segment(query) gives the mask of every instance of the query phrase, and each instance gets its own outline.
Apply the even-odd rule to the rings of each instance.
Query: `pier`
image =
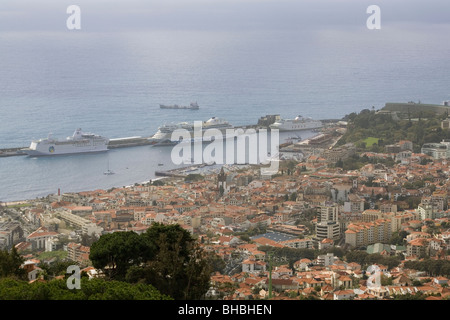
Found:
[[[147,137],[134,136],[136,137],[132,137],[120,138],[110,139],[108,145],[108,149],[127,147],[139,146],[150,145],[153,143],[149,141]]]
[[[155,176],[164,177],[176,177],[183,178],[187,176],[177,173],[177,170],[172,170],[174,171],[155,171]]]
[[[24,147],[22,148],[12,148],[0,149],[0,157],[4,157],[19,156],[23,156],[27,154],[20,150],[24,148]]]

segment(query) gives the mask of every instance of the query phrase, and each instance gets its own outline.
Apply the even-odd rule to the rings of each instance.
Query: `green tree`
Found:
[[[165,184],[164,181],[160,180],[156,180],[151,183],[153,186],[163,186]]]
[[[213,268],[221,265],[212,260],[212,256],[206,254],[190,233],[179,225],[167,225],[155,223],[144,233],[140,235],[133,232],[118,232],[111,234],[102,235],[99,240],[92,245],[90,257],[94,267],[102,269],[110,280],[124,280],[131,283],[144,283],[153,285],[162,293],[177,299],[199,299],[205,294],[209,287],[209,279]]]
[[[380,279],[381,281],[381,285],[384,286],[392,285],[393,281],[392,277],[387,277],[386,275],[382,274],[380,278],[382,279]]]
[[[8,277],[10,276],[15,277],[19,279],[26,279],[26,271],[20,266],[23,264],[24,260],[19,254],[14,246],[10,251],[6,250],[8,249],[0,250],[0,278]]]
[[[109,279],[123,280],[129,267],[133,265],[136,265],[142,262],[142,253],[148,252],[145,247],[138,234],[132,231],[128,231],[124,232],[116,232],[109,234],[102,235],[98,240],[92,244],[89,257],[94,267],[102,270]]]
[[[289,199],[290,201],[294,201],[294,203],[297,199],[297,194],[298,193],[294,192],[290,195]]]
[[[219,256],[217,254],[213,253],[214,254],[209,254],[206,259],[208,263],[211,267],[211,272],[218,272],[223,273],[224,270],[226,265],[225,261]]]
[[[405,239],[408,234],[406,231],[396,231],[398,232],[394,232],[391,236],[389,243],[395,245],[404,245],[405,243]]]
[[[94,235],[96,234],[88,235],[87,233],[83,233],[81,237],[81,243],[83,246],[87,246],[90,247],[94,242],[98,240],[98,236]]]
[[[347,252],[345,256],[346,257],[346,261],[351,262],[355,262],[361,265],[362,266],[364,266],[366,262],[366,258],[367,258],[369,254],[367,252],[359,250],[354,250]]]
[[[204,176],[200,174],[189,174],[184,178],[185,182],[192,182],[204,180]]]
[[[26,281],[9,278],[0,279],[0,300],[170,300],[171,298],[160,293],[154,286],[143,284],[130,284],[125,282],[108,280],[96,278],[90,280],[86,278],[81,278],[80,289],[67,289],[66,279],[57,279],[49,281],[29,283]]]
[[[45,279],[53,278],[56,276],[61,275],[65,275],[68,267],[72,265],[76,265],[77,263],[71,260],[65,260],[63,261],[57,261],[51,264],[44,263],[40,263],[38,266],[43,270]]]
[[[395,300],[425,300],[426,296],[420,291],[414,294],[409,293],[403,294],[394,295],[393,298]]]
[[[128,274],[128,278],[152,284],[162,292],[176,299],[199,299],[205,294],[209,287],[209,281],[212,270],[212,266],[209,262],[206,254],[189,232],[178,225],[166,225],[157,223],[152,225],[142,236],[145,240],[148,246],[152,248],[150,255],[141,270],[134,269]]]

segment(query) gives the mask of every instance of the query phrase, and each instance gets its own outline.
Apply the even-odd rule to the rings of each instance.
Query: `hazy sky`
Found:
[[[382,27],[400,24],[419,27],[423,25],[448,24],[450,20],[450,0],[444,0],[288,0],[90,0],[0,0],[0,32],[15,31],[67,31],[66,21],[69,16],[65,11],[69,5],[78,5],[81,9],[81,23],[82,31],[124,31],[164,29],[203,30],[219,30],[288,29],[335,28],[352,26],[365,28],[366,19],[370,16],[366,12],[367,7],[374,4],[380,6]]]

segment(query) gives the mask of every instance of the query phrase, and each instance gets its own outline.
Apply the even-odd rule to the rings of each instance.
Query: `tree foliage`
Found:
[[[45,279],[51,279],[57,276],[64,275],[65,275],[68,267],[72,265],[76,265],[76,262],[71,260],[66,260],[62,261],[57,261],[51,264],[43,263],[39,263],[39,267],[43,270],[43,274]]]
[[[399,231],[392,233],[389,243],[395,245],[405,245],[405,241],[406,237],[408,234],[407,232],[402,230],[403,231]]]
[[[441,117],[431,112],[423,111],[410,115],[409,119],[394,120],[391,115],[385,114],[378,114],[365,108],[359,114],[353,113],[345,117],[349,121],[348,130],[340,140],[337,145],[342,145],[349,142],[353,142],[359,147],[369,151],[378,152],[383,151],[383,146],[395,143],[401,140],[409,140],[413,142],[414,152],[420,152],[420,148],[424,143],[437,142],[450,138],[450,130],[441,130],[440,123]],[[371,137],[375,137],[379,139],[377,144],[373,144],[368,148],[364,142]],[[412,121],[411,118],[416,118],[417,121]]]
[[[15,277],[19,279],[26,279],[25,270],[19,267],[23,264],[24,260],[18,253],[15,247],[11,247],[13,248],[9,251],[6,249],[0,251],[0,278],[9,277]]]
[[[446,260],[436,260],[428,258],[422,261],[407,261],[405,264],[405,268],[418,270],[427,272],[428,275],[433,276],[446,276],[446,277],[450,276],[450,261]]]
[[[401,258],[396,256],[390,256],[386,257],[378,253],[369,254],[365,251],[359,250],[353,250],[346,252],[345,257],[347,262],[355,262],[359,264],[364,268],[374,264],[379,264],[387,266],[388,269],[391,269],[399,265],[401,261]]]
[[[102,269],[108,278],[118,280],[123,280],[129,267],[141,263],[147,252],[143,242],[138,234],[132,231],[126,231],[102,235],[99,240],[93,243],[90,250],[90,259],[95,268]],[[144,252],[144,257],[142,256]]]
[[[211,265],[207,262],[206,255],[189,232],[177,225],[155,224],[142,235],[148,245],[150,254],[139,274],[138,281],[142,281],[153,284],[163,293],[167,294],[176,299],[199,299],[208,291],[210,275],[212,270]],[[129,278],[136,280],[136,274],[129,273]]]
[[[190,233],[178,225],[167,225],[155,223],[144,233],[140,235],[133,232],[119,232],[101,236],[99,240],[91,246],[90,259],[95,267],[103,270],[109,279],[121,280],[133,283],[145,283],[154,285],[160,292],[176,299],[199,299],[205,294],[209,287],[209,281],[212,269],[212,265],[209,261],[207,256],[196,240],[192,237]]]
[[[104,279],[96,278],[90,280],[82,276],[81,281],[80,289],[68,289],[65,279],[58,279],[42,282],[39,281],[31,283],[26,281],[9,278],[0,279],[0,300],[170,300],[171,298],[160,293],[154,286],[145,284],[134,284],[118,281],[108,281]]]
[[[312,260],[317,257],[317,250],[312,249],[294,248],[286,247],[278,248],[270,246],[262,246],[258,249],[268,254],[269,252],[272,256],[274,262],[276,263],[278,262],[283,264],[288,263],[291,268],[293,268],[293,264],[300,259],[304,258]]]
[[[393,295],[393,300],[425,300],[426,296],[421,292],[420,291],[412,295],[411,293]]]
[[[188,182],[193,182],[200,181],[204,180],[204,176],[200,174],[189,174],[185,177],[185,181]]]

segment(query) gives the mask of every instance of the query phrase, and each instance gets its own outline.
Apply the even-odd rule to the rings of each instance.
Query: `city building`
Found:
[[[19,222],[8,221],[6,222],[0,223],[0,249],[8,249],[15,245],[24,240],[24,233],[22,228]]]
[[[46,241],[51,238],[57,235],[58,235],[58,233],[53,231],[49,231],[48,229],[44,227],[40,227],[26,237],[26,240],[32,244],[32,249],[44,249],[45,251],[46,245]]]
[[[347,230],[345,232],[345,242],[353,247],[358,247],[365,246],[379,242],[382,243],[386,243],[389,241],[392,234],[391,223],[391,219],[379,219],[374,221],[368,222],[354,222],[347,226]]]
[[[450,158],[450,141],[444,140],[439,143],[426,143],[422,146],[421,151],[421,153],[431,156],[434,159],[445,159]]]
[[[340,231],[340,224],[336,221],[326,221],[324,222],[320,222],[316,224],[316,238],[320,241],[324,240],[325,239],[331,239],[335,241],[339,240],[341,234]]]
[[[339,240],[341,235],[341,229],[340,225],[338,221],[339,215],[339,206],[334,203],[327,203],[320,207],[320,221],[316,225],[316,237],[320,243],[322,240],[329,239],[335,241]]]

